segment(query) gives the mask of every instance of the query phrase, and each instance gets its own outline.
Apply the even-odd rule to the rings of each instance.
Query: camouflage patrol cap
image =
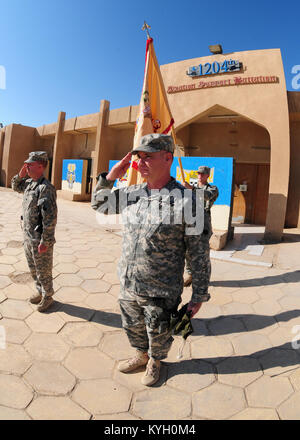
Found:
[[[210,168],[206,166],[200,166],[197,171],[197,173],[202,174],[208,174],[209,176],[210,172]]]
[[[140,141],[140,145],[136,148],[131,151],[132,154],[136,154],[139,152],[157,152],[163,150],[174,153],[174,145],[173,138],[168,135],[157,133],[152,133],[154,134],[149,134],[142,137]]]
[[[36,151],[34,152],[30,152],[29,154],[29,158],[23,163],[31,163],[39,161],[47,162],[48,161],[48,157],[46,152],[44,151]]]

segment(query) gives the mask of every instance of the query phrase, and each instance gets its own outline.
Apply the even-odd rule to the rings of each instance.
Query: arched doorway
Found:
[[[265,226],[268,207],[270,168],[270,155],[271,145],[269,132],[259,124],[229,109],[216,105],[194,119],[177,131],[177,138],[183,147],[186,156],[221,157],[233,157],[235,161],[233,210],[232,215],[233,220],[242,223],[251,223]]]

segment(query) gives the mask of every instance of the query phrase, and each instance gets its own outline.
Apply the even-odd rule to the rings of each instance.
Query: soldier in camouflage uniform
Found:
[[[210,278],[211,270],[209,240],[212,234],[211,215],[211,208],[216,200],[219,194],[218,189],[215,185],[210,185],[207,181],[209,177],[210,173],[210,168],[206,166],[200,166],[198,169],[198,177],[197,188],[203,190],[204,194],[204,229],[203,233],[205,248],[206,259],[208,266],[207,270]],[[192,267],[191,269],[189,254],[187,253],[186,265],[186,269],[189,275],[184,282],[185,287],[191,285],[192,281]],[[194,189],[196,188],[186,182],[184,184],[185,188],[190,189]]]
[[[24,249],[29,268],[36,285],[37,293],[31,296],[30,303],[37,304],[37,310],[41,312],[45,311],[53,302],[52,294],[54,294],[52,280],[53,254],[53,248],[55,241],[54,237],[57,218],[56,193],[55,187],[43,176],[48,160],[46,152],[37,151],[29,153],[29,157],[25,162],[18,175],[14,176],[11,183],[13,190],[24,194],[23,199],[23,217]]]
[[[173,159],[174,145],[172,137],[161,134],[152,134],[141,137],[140,146],[128,154],[107,173],[101,173],[97,178],[97,183],[92,195],[92,208],[103,214],[114,214],[122,212],[127,214],[127,221],[124,222],[122,254],[119,264],[120,292],[119,301],[123,327],[127,334],[130,343],[136,350],[136,356],[118,364],[119,371],[127,373],[147,364],[146,372],[142,379],[144,385],[151,386],[159,380],[160,360],[165,359],[173,341],[170,328],[170,320],[171,312],[177,310],[183,289],[183,274],[186,249],[190,250],[193,275],[193,292],[189,306],[192,316],[199,310],[203,302],[209,300],[210,296],[207,291],[208,283],[204,258],[202,228],[199,235],[190,235],[187,231],[188,225],[184,219],[176,225],[174,219],[177,211],[181,209],[179,201],[169,195],[177,191],[182,199],[186,190],[169,174]],[[138,168],[146,183],[124,187],[111,191],[115,180],[122,177],[128,169],[132,153],[138,155]],[[170,223],[158,219],[155,203],[160,207],[166,203],[170,209]],[[164,191],[168,196],[158,199],[157,192]],[[189,192],[195,208],[195,192]],[[203,220],[203,202],[201,214]]]

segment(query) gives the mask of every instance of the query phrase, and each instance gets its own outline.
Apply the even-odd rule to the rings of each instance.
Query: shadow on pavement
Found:
[[[300,317],[300,310],[294,309],[296,310],[287,311],[274,315],[239,314],[235,315],[222,315],[215,318],[193,318],[192,323],[194,331],[192,336],[206,336],[210,335],[214,336],[221,335],[225,335],[233,333],[241,333],[251,331],[260,330],[281,322],[287,322],[293,319]]]
[[[270,376],[275,377],[287,372],[299,368],[300,358],[300,349],[297,350],[293,349],[290,343],[284,343],[286,344],[262,350],[246,355],[229,356],[227,357],[203,358],[179,361],[175,363],[164,362],[168,369],[168,379],[181,374],[208,374],[212,374],[216,368],[217,374],[240,374],[267,370],[272,368],[281,367],[285,370],[281,372]],[[212,364],[217,364],[213,369]]]
[[[265,286],[277,284],[282,283],[283,278],[285,283],[295,283],[300,282],[300,270],[292,272],[288,272],[284,274],[265,277],[249,279],[241,280],[227,280],[211,281],[209,285],[216,287],[239,287],[244,288],[242,287],[261,286]]]
[[[99,324],[108,326],[109,327],[122,328],[121,318],[119,314],[111,312],[95,310],[90,308],[83,307],[75,304],[68,304],[62,303],[56,300],[46,313],[64,313],[68,315],[88,321],[91,321]]]

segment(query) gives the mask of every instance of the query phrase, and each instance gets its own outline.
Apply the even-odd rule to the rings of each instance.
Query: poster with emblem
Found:
[[[63,159],[62,176],[62,190],[70,191],[76,194],[84,194],[86,191],[86,187],[87,169],[88,161],[84,159]]]

